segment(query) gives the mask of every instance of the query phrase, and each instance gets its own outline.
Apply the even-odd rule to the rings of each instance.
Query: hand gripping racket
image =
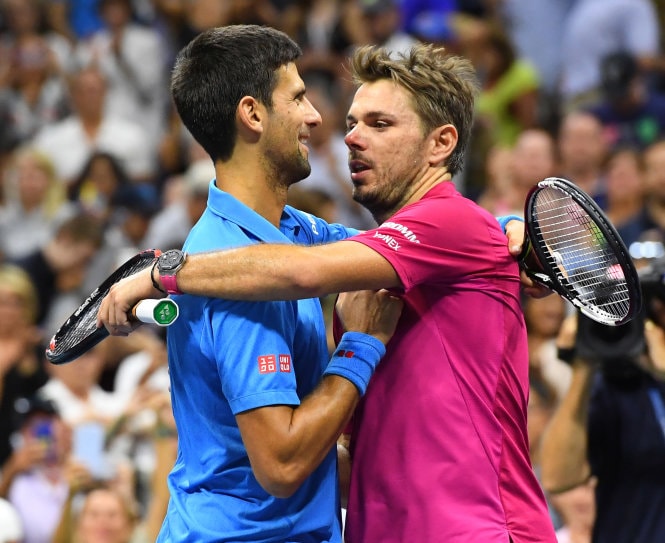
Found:
[[[533,187],[527,196],[525,204],[525,238],[523,251],[519,258],[522,267],[529,277],[551,289],[574,304],[583,314],[597,322],[607,325],[616,326],[632,320],[641,310],[642,295],[637,273],[626,247],[615,229],[599,207],[588,195],[568,180],[551,177],[543,180]]]
[[[52,338],[46,352],[46,357],[51,363],[60,365],[72,361],[93,347],[109,335],[105,327],[98,328],[96,322],[98,311],[104,297],[109,293],[111,286],[122,279],[153,265],[154,261],[160,255],[160,250],[146,250],[135,255],[126,261],[92,292],[87,298],[57,331]],[[159,326],[168,326],[178,318],[179,308],[173,300],[166,298],[157,300],[144,300],[138,303],[133,309],[132,314],[136,319],[146,323],[155,324]]]

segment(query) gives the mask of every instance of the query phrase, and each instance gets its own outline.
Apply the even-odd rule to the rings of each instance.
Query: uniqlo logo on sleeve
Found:
[[[259,372],[260,374],[275,373],[276,371],[276,355],[260,355],[258,358]]]
[[[286,354],[280,354],[279,356],[280,372],[284,372],[288,373],[291,372],[291,359],[290,355]]]

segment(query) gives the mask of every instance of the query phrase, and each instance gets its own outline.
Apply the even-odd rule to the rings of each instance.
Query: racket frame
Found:
[[[531,279],[549,288],[568,300],[586,316],[605,325],[616,326],[630,322],[642,309],[642,293],[638,275],[626,246],[615,228],[594,200],[570,181],[557,177],[551,177],[538,182],[528,193],[525,202],[525,235],[522,254],[518,257],[522,268]],[[540,191],[551,187],[556,188],[571,197],[598,227],[603,234],[611,249],[615,254],[623,273],[628,291],[629,306],[625,316],[620,319],[605,318],[581,300],[576,290],[559,268],[551,265],[551,257],[539,244],[532,241],[541,237],[534,219],[534,208],[536,201],[536,196]]]
[[[152,265],[157,257],[161,254],[161,250],[144,250],[131,257],[107,277],[80,305],[55,333],[50,341],[45,353],[47,359],[51,364],[60,365],[71,362],[92,348],[104,339],[109,336],[108,330],[104,327],[95,328],[92,332],[63,352],[57,353],[58,345],[78,324],[87,315],[86,310],[108,294],[113,285],[128,275],[127,271],[135,267],[138,262],[145,261],[145,267],[134,270],[135,273]]]

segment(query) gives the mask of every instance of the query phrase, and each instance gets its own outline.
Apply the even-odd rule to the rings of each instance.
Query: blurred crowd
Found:
[[[241,23],[267,24],[283,30],[299,43],[305,53],[298,63],[310,99],[325,121],[310,137],[311,176],[290,190],[290,204],[329,220],[362,229],[373,227],[371,215],[352,200],[344,141],[345,115],[354,90],[344,64],[351,50],[361,44],[381,44],[398,53],[419,41],[433,42],[474,61],[480,84],[475,126],[463,172],[453,179],[460,191],[496,215],[522,214],[525,195],[536,182],[551,175],[568,178],[590,194],[605,211],[637,261],[661,258],[665,231],[665,56],[662,33],[665,8],[652,0],[0,0],[0,541],[50,542],[153,541],[167,508],[166,474],[174,462],[177,438],[171,416],[163,332],[146,327],[127,338],[110,338],[72,364],[57,366],[45,362],[44,347],[57,328],[114,268],[140,249],[179,247],[204,208],[214,168],[206,154],[183,128],[169,98],[169,75],[177,51],[199,32],[210,27]],[[531,358],[530,436],[534,466],[540,471],[540,439],[571,385],[572,365],[560,358],[556,342],[573,310],[558,296],[524,300]],[[562,542],[588,543],[594,519],[593,481],[569,492],[548,495]]]

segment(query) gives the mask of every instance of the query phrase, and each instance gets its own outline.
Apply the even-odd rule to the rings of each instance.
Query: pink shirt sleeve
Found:
[[[469,281],[470,276],[484,277],[511,274],[518,280],[518,270],[516,261],[508,252],[507,240],[496,219],[483,209],[451,189],[452,184],[443,183],[451,186],[432,189],[423,199],[407,206],[377,228],[348,239],[367,245],[389,261],[402,281],[405,291],[422,284],[455,284],[460,280]]]

